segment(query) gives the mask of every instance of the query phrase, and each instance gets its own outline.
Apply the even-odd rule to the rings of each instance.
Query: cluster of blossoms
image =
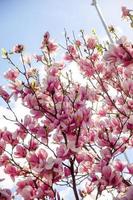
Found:
[[[0,199],[12,200],[14,196],[20,195],[25,200],[59,200],[63,199],[60,194],[58,188],[62,186],[70,187],[76,200],[82,199],[93,192],[96,192],[96,200],[100,197],[105,190],[110,191],[115,190],[118,194],[115,199],[131,200],[133,192],[132,184],[133,168],[133,164],[121,159],[120,155],[133,147],[133,45],[124,37],[120,38],[114,45],[103,47],[99,42],[96,36],[85,37],[83,31],[81,31],[81,39],[72,41],[66,35],[66,44],[64,57],[60,62],[56,62],[53,53],[57,52],[57,45],[52,41],[48,32],[44,35],[41,47],[42,55],[35,55],[31,58],[24,56],[24,45],[16,45],[13,49],[13,54],[20,56],[22,66],[18,67],[12,60],[12,55],[3,49],[3,57],[7,59],[12,66],[4,75],[9,82],[7,91],[2,85],[0,88],[0,95],[6,104],[12,114],[13,118],[9,119],[5,116],[6,119],[15,123],[17,128],[13,131],[8,130],[8,127],[0,130],[0,166],[4,168],[4,172],[10,176],[16,185],[16,193],[12,194],[10,190],[6,189],[0,189]],[[71,73],[65,71],[69,63],[75,63],[80,70],[82,76],[86,81],[86,85],[73,80]],[[11,105],[13,100],[21,100],[22,105],[27,108],[29,112],[20,120],[16,113],[12,109]],[[42,66],[44,74],[39,75],[39,67],[32,67],[32,59]],[[123,8],[123,16],[129,15],[129,11]],[[126,196],[122,197],[123,192]]]

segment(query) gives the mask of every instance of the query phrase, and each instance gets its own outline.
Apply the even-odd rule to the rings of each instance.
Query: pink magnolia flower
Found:
[[[32,94],[28,94],[24,97],[23,101],[24,105],[25,105],[30,108],[36,108],[34,107],[38,108],[35,106],[38,106],[38,104],[35,96],[31,93]]]
[[[19,175],[19,172],[16,167],[9,163],[9,164],[6,165],[4,171],[5,173],[9,174],[13,181],[15,180],[15,177]]]
[[[47,47],[49,52],[51,53],[56,51],[58,46],[54,43],[52,42],[48,42]]]
[[[127,7],[123,6],[122,9],[122,17],[128,17],[130,15],[130,11]]]
[[[64,57],[64,61],[65,60],[70,62],[74,60],[72,59],[74,59],[72,55],[67,52],[66,53]]]
[[[99,110],[98,114],[102,117],[106,116],[107,111],[103,108],[100,110]]]
[[[56,88],[57,90],[60,84],[59,80],[54,76],[52,76],[50,75],[47,80],[47,91],[51,92],[49,93],[54,93]]]
[[[116,160],[114,164],[114,167],[117,171],[122,172],[124,169],[126,165],[126,164],[119,160]]]
[[[23,64],[30,64],[32,59],[32,56],[30,55],[23,55],[23,60],[21,61],[25,63]]]
[[[23,86],[22,81],[16,79],[15,81],[10,83],[9,87],[12,91],[12,93],[15,97],[15,98],[22,94]]]
[[[5,141],[4,140],[0,140],[0,155],[4,152],[6,145]]]
[[[94,49],[95,48],[97,43],[96,38],[92,37],[90,37],[89,39],[88,37],[87,43],[87,47],[91,49]]]
[[[102,169],[102,174],[106,180],[109,180],[111,176],[112,172],[112,170],[110,166],[104,166]]]
[[[127,167],[129,173],[132,174],[133,174],[133,164],[128,164]]]
[[[22,181],[19,181],[17,184],[17,193],[19,193],[24,199],[25,200],[29,200],[33,199],[34,191],[34,183],[32,179],[28,178]]]
[[[10,96],[0,85],[0,95],[7,103],[9,101],[10,97]]]
[[[132,200],[133,198],[133,186],[130,186],[128,189],[127,194],[126,192],[126,197],[128,200]]]
[[[48,75],[54,76],[58,75],[58,74],[62,68],[64,66],[62,64],[54,63],[54,65],[49,68],[48,71]]]
[[[19,71],[16,69],[9,69],[4,75],[5,78],[12,81],[16,81],[15,80],[18,76],[19,75]]]
[[[39,173],[43,171],[45,169],[47,156],[48,156],[47,152],[43,149],[39,149],[36,153],[32,153],[27,156],[27,160],[30,164],[30,165],[33,169],[34,171]]]
[[[94,74],[95,70],[90,60],[86,59],[87,60],[80,59],[79,64],[79,65],[81,69],[82,71],[83,69],[83,71],[87,77],[90,77]]]
[[[27,153],[27,152],[24,146],[20,145],[17,145],[15,149],[14,155],[19,158],[25,158]]]
[[[75,50],[74,46],[70,45],[67,47],[69,53],[74,56],[76,55],[76,48]]]
[[[0,189],[0,199],[3,200],[11,200],[12,199],[11,196],[11,191],[8,189]]]
[[[47,51],[51,53],[56,51],[57,47],[58,47],[54,42],[50,41],[50,36],[49,32],[46,32],[43,38],[42,44],[41,47],[42,50],[46,49]]]
[[[42,62],[43,60],[43,56],[41,55],[34,55],[35,60],[38,62]]]
[[[65,167],[64,168],[64,173],[65,177],[67,177],[71,175],[71,172],[69,168]]]
[[[2,154],[0,158],[0,166],[6,166],[7,162],[8,164],[10,159],[8,155],[4,154]]]
[[[107,182],[107,185],[110,185],[114,187],[119,187],[121,185],[122,181],[121,177],[119,173],[112,170],[110,166],[104,166],[102,170],[102,174],[104,178]]]
[[[104,59],[111,64],[123,64],[123,66],[127,66],[132,63],[133,63],[133,59],[131,55],[130,54],[130,49],[129,51],[128,47],[124,46],[124,44],[121,44],[117,45],[111,45],[109,51],[106,52],[104,56]]]
[[[10,131],[5,130],[3,133],[3,140],[9,143],[10,144],[12,144],[13,141],[12,134]]]
[[[101,150],[101,154],[103,158],[107,161],[112,157],[111,154],[111,153],[109,148],[105,148]]]
[[[16,135],[11,133],[10,131],[6,130],[3,132],[3,136],[2,137],[5,142],[12,145],[12,146],[18,144],[18,140]]]
[[[133,80],[131,79],[126,79],[128,80],[124,80],[122,84],[122,86],[124,90],[128,95],[129,92],[129,95],[133,95]]]
[[[75,43],[76,46],[79,47],[81,46],[81,41],[80,40],[76,40]]]
[[[32,139],[28,141],[28,143],[27,148],[31,151],[35,151],[38,147],[38,142],[36,140]]]
[[[67,48],[68,51],[67,51],[65,55],[64,60],[69,61],[73,61],[77,56],[75,47],[73,45],[69,45]]]
[[[93,161],[93,157],[91,155],[83,154],[85,153],[80,153],[76,155],[76,159],[78,163],[82,162],[83,161],[89,161],[91,164]]]
[[[13,47],[13,52],[18,53],[22,53],[24,49],[24,45],[20,44],[18,44]]]
[[[52,200],[54,197],[54,193],[48,185],[41,183],[40,182],[38,189],[36,191],[35,197],[39,199],[45,199],[45,196],[50,197]]]
[[[34,198],[32,198],[33,194],[33,189],[30,185],[26,185],[23,189],[20,189],[18,190],[20,195],[25,199],[23,200],[30,200]]]
[[[50,38],[50,33],[48,31],[44,34],[43,38],[45,42],[48,42]]]
[[[124,197],[115,198],[112,200],[132,200],[133,198],[133,186],[130,186],[127,190],[127,191]]]
[[[62,146],[61,144],[58,148],[57,146],[56,153],[57,151],[57,156],[58,158],[62,158],[63,160],[67,159],[70,155],[71,154],[69,149],[67,148],[66,147],[66,146],[62,144]]]
[[[37,76],[38,72],[39,71],[35,68],[31,67],[28,69],[27,68],[26,75],[28,78],[33,77],[33,78]]]
[[[127,122],[127,129],[132,130],[133,130],[133,116],[132,114]]]

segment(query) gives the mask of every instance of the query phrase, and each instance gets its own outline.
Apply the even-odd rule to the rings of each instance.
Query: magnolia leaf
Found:
[[[103,48],[101,44],[97,44],[96,47],[97,51],[101,54],[103,54]]]
[[[2,48],[1,51],[2,58],[7,58],[8,53],[7,52],[5,48]]]
[[[96,29],[92,29],[92,34],[95,35],[96,35]]]

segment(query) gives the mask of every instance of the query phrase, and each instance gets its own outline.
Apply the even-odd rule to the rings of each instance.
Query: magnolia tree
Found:
[[[41,55],[35,55],[31,57],[25,56],[24,50],[24,46],[20,44],[14,46],[12,52],[7,52],[4,48],[2,51],[3,58],[7,60],[12,67],[4,75],[9,82],[7,89],[0,87],[0,95],[12,115],[11,119],[4,115],[5,120],[15,123],[16,127],[13,132],[7,127],[0,130],[0,165],[4,172],[9,175],[14,182],[15,191],[14,193],[7,188],[0,188],[0,199],[9,200],[19,198],[26,200],[60,200],[65,198],[61,196],[61,188],[70,188],[70,193],[65,199],[69,199],[73,195],[72,199],[79,200],[83,199],[88,195],[95,194],[95,200],[102,195],[105,190],[112,194],[112,199],[119,200],[133,200],[133,194],[132,178],[133,172],[133,164],[127,160],[124,160],[122,156],[129,148],[132,149],[133,143],[133,45],[124,37],[118,38],[113,27],[108,28],[117,40],[111,45],[108,43],[104,45],[100,44],[95,33],[89,37],[85,37],[83,30],[80,39],[73,38],[72,40],[65,34],[66,45],[64,48],[64,57],[57,62],[55,58],[55,52],[58,56],[58,46],[52,41],[48,32],[44,35],[41,46]],[[72,63],[76,63],[82,77],[80,82],[73,80],[73,74],[66,69]],[[14,101],[19,100],[23,106],[27,108],[24,118],[19,117],[20,113],[15,113],[12,106]],[[122,11],[122,16],[130,20],[132,26],[133,21],[132,11],[123,6]],[[21,66],[18,66],[13,60],[13,55],[21,57]],[[32,67],[38,64],[42,67],[40,74],[39,67]],[[75,74],[79,72],[74,71]]]

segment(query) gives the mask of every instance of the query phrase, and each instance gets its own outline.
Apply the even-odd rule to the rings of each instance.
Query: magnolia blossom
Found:
[[[24,46],[22,44],[18,44],[13,47],[13,52],[18,53],[22,53],[24,49]]]
[[[19,75],[19,71],[16,69],[9,69],[8,72],[4,73],[6,74],[4,75],[6,79],[13,81],[15,81],[15,80],[18,76]]]
[[[32,60],[24,56],[24,45],[16,45],[13,49],[13,53],[19,53],[21,57],[22,65],[20,69],[12,62],[12,57],[8,53],[6,59],[13,65],[5,75],[5,77],[9,83],[7,90],[0,86],[0,95],[3,99],[8,109],[12,114],[11,119],[4,118],[16,124],[16,129],[11,130],[7,127],[0,131],[0,167],[3,167],[5,173],[10,176],[16,185],[16,190],[14,194],[16,199],[19,194],[24,200],[43,199],[58,200],[62,199],[60,188],[65,186],[70,187],[70,192],[74,195],[73,199],[78,200],[96,192],[96,199],[101,198],[105,191],[111,191],[118,200],[122,199],[131,200],[133,195],[132,184],[133,166],[132,162],[125,161],[121,155],[133,147],[133,86],[132,74],[133,62],[133,52],[132,43],[127,38],[122,37],[111,45],[107,46],[99,43],[96,37],[92,37],[86,38],[82,31],[82,37],[71,41],[69,37],[66,37],[66,45],[64,54],[59,62],[60,56],[54,54],[58,52],[58,47],[51,38],[49,32],[45,32],[41,45],[41,53],[34,56]],[[78,72],[67,71],[68,62],[76,63],[81,74],[82,80],[73,80],[73,76]],[[17,113],[11,105],[18,99],[26,109],[27,113],[23,117],[18,109]],[[0,194],[0,199],[11,199],[11,195],[9,191],[5,189],[1,189]],[[127,8],[123,8],[123,16],[128,16],[129,13]],[[42,65],[40,74],[39,67],[37,67],[38,61]]]
[[[6,92],[0,85],[0,95],[4,100],[8,102],[10,98],[10,94],[9,96],[8,92]]]
[[[87,39],[87,47],[91,49],[94,49],[95,48],[97,43],[96,38],[92,37],[91,37]]]
[[[11,200],[11,191],[8,189],[0,189],[0,199],[3,200]]]
[[[124,5],[122,8],[122,17],[128,17],[129,15],[130,10],[126,7]]]

